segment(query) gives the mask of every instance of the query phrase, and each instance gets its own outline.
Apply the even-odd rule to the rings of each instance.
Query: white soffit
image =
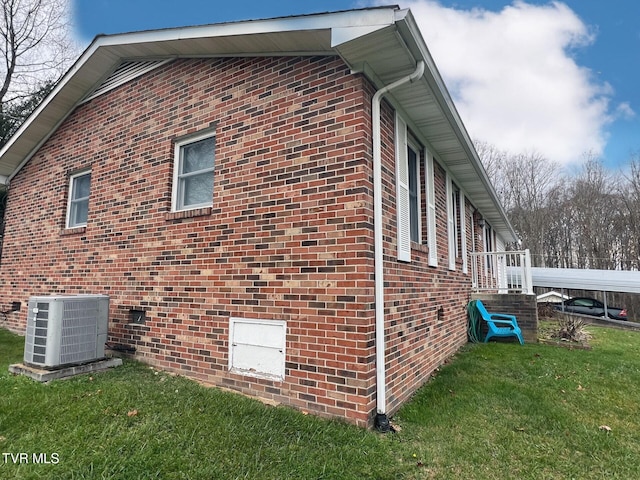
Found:
[[[331,47],[335,47],[339,45],[368,34],[374,32],[379,29],[384,27],[386,25],[374,25],[372,26],[339,27],[332,29]]]

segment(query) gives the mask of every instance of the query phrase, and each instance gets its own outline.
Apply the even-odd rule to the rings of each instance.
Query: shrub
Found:
[[[586,324],[583,319],[569,315],[560,315],[558,321],[558,326],[559,328],[557,332],[554,336],[561,340],[583,344],[587,344],[591,337],[590,333],[586,329]]]

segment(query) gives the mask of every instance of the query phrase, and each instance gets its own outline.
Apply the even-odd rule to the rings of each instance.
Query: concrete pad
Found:
[[[118,358],[109,358],[89,363],[66,367],[54,370],[48,370],[22,364],[13,364],[9,366],[9,372],[18,375],[25,375],[39,382],[47,382],[52,380],[69,378],[77,375],[102,371],[114,367],[122,365],[122,359]]]

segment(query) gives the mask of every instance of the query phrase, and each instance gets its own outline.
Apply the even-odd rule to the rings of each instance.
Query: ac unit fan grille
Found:
[[[60,362],[64,364],[69,363],[80,362],[92,357],[95,352],[95,347],[97,328],[96,318],[98,311],[96,302],[90,300],[64,302],[61,340],[60,345]]]

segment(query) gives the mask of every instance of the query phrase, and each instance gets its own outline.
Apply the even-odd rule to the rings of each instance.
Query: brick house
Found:
[[[1,265],[0,309],[34,295],[105,294],[110,296],[109,343],[135,350],[135,359],[199,380],[329,417],[341,417],[359,425],[382,424],[445,360],[467,341],[465,307],[472,293],[468,253],[499,248],[516,238],[411,14],[394,6],[295,17],[99,36],[0,153],[0,172],[9,187]],[[23,333],[26,320],[25,306],[0,321],[1,326]]]

